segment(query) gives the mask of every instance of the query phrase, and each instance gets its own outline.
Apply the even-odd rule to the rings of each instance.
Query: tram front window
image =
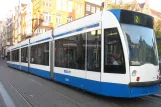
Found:
[[[134,25],[122,24],[122,28],[126,34],[128,41],[129,48],[130,54],[130,65],[133,66],[140,66],[145,64],[148,63],[156,65],[158,65],[157,56],[156,45],[154,35],[153,29],[148,28],[146,27],[138,26]]]

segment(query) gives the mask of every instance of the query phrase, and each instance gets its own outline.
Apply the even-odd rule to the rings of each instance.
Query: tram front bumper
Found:
[[[141,87],[154,86],[160,84],[161,84],[161,79],[155,81],[141,82],[133,82],[129,83],[129,87]]]
[[[161,82],[161,80],[157,80],[157,81],[143,82],[133,82],[129,83],[129,87],[131,91],[131,97],[138,97],[150,95],[158,93],[160,85],[159,85]]]

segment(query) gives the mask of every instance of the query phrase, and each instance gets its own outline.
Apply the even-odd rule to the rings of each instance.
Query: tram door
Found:
[[[89,92],[100,93],[101,85],[100,81],[101,79],[101,30],[93,30],[95,31],[88,32],[87,35],[87,47],[86,51],[87,49],[86,56],[87,54],[86,59],[86,80],[87,78],[86,86],[86,90],[91,91]]]

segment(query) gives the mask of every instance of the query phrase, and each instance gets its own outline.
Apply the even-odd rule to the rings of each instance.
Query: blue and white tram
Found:
[[[12,46],[7,49],[7,57],[9,57],[7,59],[10,58],[9,60],[7,60],[8,66],[15,68],[15,69],[18,69],[21,70],[21,64],[19,59],[20,59],[20,56],[19,55],[20,55],[20,51],[19,51],[21,46],[21,44],[17,44],[18,45]],[[12,60],[11,60],[12,59]]]
[[[34,37],[29,40],[28,50],[28,60],[25,61],[28,62],[28,72],[50,79],[73,86],[86,90],[90,92],[106,96],[122,97],[129,98],[137,97],[154,94],[158,92],[160,80],[159,79],[159,72],[158,57],[155,37],[153,29],[153,17],[140,13],[131,11],[116,9],[117,10],[112,10],[100,12],[85,17],[61,26],[60,26],[52,31],[47,32],[41,35]],[[13,47],[9,48],[12,54]],[[10,55],[11,59],[15,55]],[[7,62],[12,64],[12,60]],[[16,64],[24,65],[20,63]]]
[[[32,73],[39,76],[50,79],[50,52],[49,54],[51,44],[50,44],[52,40],[52,31],[48,31],[43,34],[41,34],[30,39],[28,39],[22,42],[17,45],[13,46],[8,49],[8,53],[10,50],[10,54],[9,52],[8,55],[11,54],[10,57],[7,62],[9,66],[17,69]]]
[[[19,52],[20,50],[20,59],[19,57],[20,65],[20,69],[26,72],[29,72],[29,61],[28,56],[29,58],[28,54],[29,56],[29,50],[28,52],[29,48],[29,39],[26,40],[20,43],[21,44],[20,48]]]
[[[51,47],[52,35],[52,30],[49,31],[44,33],[30,39],[30,43],[29,47],[30,49],[28,50],[30,50],[29,54],[30,58],[29,56],[30,61],[29,66],[29,72],[42,77],[49,79],[51,78],[50,75],[51,75],[50,70],[50,60],[53,60],[50,58],[50,54],[51,55],[49,51],[50,51]]]

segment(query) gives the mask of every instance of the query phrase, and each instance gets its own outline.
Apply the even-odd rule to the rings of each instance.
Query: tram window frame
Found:
[[[87,52],[85,53],[87,53],[86,57],[87,55],[86,60],[87,58],[87,64],[86,62],[87,66],[86,67],[87,71],[100,72],[101,72],[101,55],[102,57],[101,52],[102,42],[101,38],[102,40],[102,34],[101,29],[97,29],[99,30],[95,30],[88,32],[87,33],[87,42],[86,46],[87,48]],[[95,52],[96,50],[97,52],[97,53]]]
[[[21,48],[21,62],[26,63],[28,63],[28,47],[25,47]]]
[[[104,66],[104,73],[109,73],[122,74],[126,74],[126,66],[124,53],[122,44],[119,32],[117,28],[116,27],[114,28],[110,28],[104,29]],[[113,38],[113,41],[108,41],[110,40],[109,37],[109,36],[113,36],[114,35],[118,35],[115,37],[111,38],[112,40]],[[112,44],[111,47],[109,45],[107,48],[106,45],[107,44],[111,45],[109,44],[112,43],[110,44],[114,43],[115,42],[116,43],[112,46]],[[115,55],[114,53],[113,55],[114,52],[112,52],[111,53],[111,49],[109,49],[109,47],[111,48],[113,49],[113,51],[115,50]],[[111,60],[115,61],[113,62],[117,61],[118,62],[114,64],[115,63],[111,64]],[[116,58],[116,53],[118,54],[119,52],[119,57],[117,57]],[[107,56],[106,55],[107,52],[105,50],[107,50],[109,52]],[[119,59],[120,58],[120,65],[119,62],[118,64],[119,60],[117,60],[117,58]],[[118,38],[115,41],[114,40],[116,38]],[[108,34],[105,33],[110,33],[110,35]],[[116,49],[113,48],[117,47],[117,49]],[[120,52],[118,51],[120,48]],[[105,63],[109,63],[107,64],[105,64]],[[107,34],[108,36],[106,36]],[[117,53],[116,51],[117,50]]]
[[[12,61],[15,62],[19,62],[19,49],[15,50],[13,50],[12,53]]]
[[[79,34],[64,38],[56,40],[55,41],[55,66],[58,67],[68,68],[81,70],[85,70],[85,52],[86,46],[85,48],[86,41],[86,37],[85,33],[81,33],[83,34]],[[76,45],[76,47],[73,46]]]
[[[19,62],[19,49],[17,49],[16,52],[16,62]]]
[[[13,51],[11,51],[11,61],[13,61],[14,55],[13,56]]]
[[[10,52],[7,52],[7,61],[10,61]]]
[[[49,42],[44,42],[44,43],[33,45],[31,47],[31,53],[30,51],[31,55],[30,54],[31,58],[30,56],[30,62],[31,64],[35,64],[49,66]]]

